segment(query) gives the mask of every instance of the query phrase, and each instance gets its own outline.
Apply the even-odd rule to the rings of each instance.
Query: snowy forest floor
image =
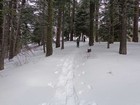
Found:
[[[70,42],[66,42],[64,50],[54,48],[54,54],[49,57],[44,57],[41,47],[34,48],[32,51],[25,52],[17,56],[11,61],[6,61],[6,69],[0,72],[0,105],[140,105],[140,47],[140,43],[128,43],[128,55],[119,55],[118,52],[119,47],[119,43],[112,44],[110,49],[106,49],[106,43],[96,43],[92,48],[92,52],[88,53],[86,52],[88,48],[88,43],[81,42],[79,48],[76,48],[76,43]]]

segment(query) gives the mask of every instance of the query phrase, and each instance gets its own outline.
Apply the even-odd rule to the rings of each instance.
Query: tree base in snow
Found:
[[[87,51],[88,53],[91,52],[91,48],[88,48]]]

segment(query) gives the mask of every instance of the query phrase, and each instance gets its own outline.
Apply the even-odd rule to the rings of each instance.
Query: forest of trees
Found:
[[[127,53],[127,40],[130,41],[132,37],[132,42],[138,42],[138,24],[140,13],[139,0],[0,0],[0,70],[4,70],[4,59],[11,59],[21,52],[23,48],[29,49],[28,44],[32,43],[36,43],[40,46],[43,46],[44,53],[48,56],[53,55],[53,42],[54,44],[53,38],[56,37],[56,48],[64,49],[64,41],[73,41],[73,36],[77,37],[85,35],[89,37],[89,46],[93,46],[95,42],[103,41],[107,43],[107,48],[110,48],[110,44],[113,44],[113,42],[120,42],[119,53],[126,55]]]

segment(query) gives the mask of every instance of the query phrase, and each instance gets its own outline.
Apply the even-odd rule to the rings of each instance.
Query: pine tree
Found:
[[[11,13],[10,24],[11,28],[10,35],[10,44],[9,55],[9,59],[11,59],[16,55],[15,52],[16,54],[15,50],[16,36],[17,38],[16,33],[16,26],[15,28],[16,24],[17,17],[16,19],[17,14],[16,10],[17,12],[17,0],[13,0],[11,1],[10,2]]]
[[[4,17],[3,20],[3,28],[4,26],[3,30],[3,34],[5,38],[4,40],[5,42],[4,41],[5,46],[4,44],[5,48],[4,51],[5,49],[5,57],[8,57],[9,49],[9,41],[10,37],[9,39],[10,31],[10,2],[8,1],[4,1],[3,5],[4,3],[3,12],[4,10],[3,17]]]
[[[52,37],[53,31],[52,33],[53,27],[53,0],[48,0],[48,18],[47,22],[48,20],[47,29],[46,43],[46,56],[49,56],[53,54],[52,41]]]
[[[120,6],[120,20],[121,28],[120,33],[121,31],[120,36],[120,44],[119,53],[121,54],[125,54],[123,55],[127,54],[127,43],[126,36],[127,32],[126,34],[127,26],[127,18],[126,14],[127,4],[127,0],[121,0],[120,2],[119,0]]]
[[[114,13],[113,15],[114,7],[114,0],[110,0],[109,3],[109,19],[110,17],[109,22],[110,20],[109,25],[109,30],[108,43],[108,47],[106,48],[109,48],[111,43],[115,42],[114,41]]]
[[[15,45],[14,51],[15,49],[15,55],[16,55],[20,52],[21,48],[21,37],[20,39],[21,35],[21,20],[22,12],[25,6],[26,0],[22,0],[21,6],[20,4],[19,7],[20,7],[19,10],[17,17],[18,18],[16,24],[17,22],[16,27],[16,33],[15,31],[16,35],[15,33],[16,39],[14,45],[15,43],[14,47]]]
[[[96,35],[95,39],[97,43],[99,41],[99,37],[98,26],[99,15],[99,11],[100,3],[99,5],[100,0],[98,0],[96,1],[95,10],[95,37]]]
[[[71,23],[71,30],[70,37],[70,41],[73,41],[73,37],[75,33],[75,22],[74,24],[75,20],[75,12],[76,4],[76,0],[73,0],[73,6],[72,10]]]
[[[66,4],[65,0],[64,1],[62,8],[62,12],[63,16],[62,21],[62,42],[61,49],[64,49],[64,32],[65,20],[65,2]]]
[[[80,34],[89,36],[89,18],[90,20],[89,16],[90,12],[89,14],[89,2],[85,1],[81,1],[81,2],[76,12],[76,16],[75,23],[76,30],[75,28],[77,36],[80,35]]]
[[[3,11],[2,13],[3,9],[3,0],[0,0],[0,70],[3,70],[4,68],[4,42],[3,29]]]
[[[135,0],[134,3],[135,7],[134,8],[134,19],[133,32],[133,42],[138,42],[138,26],[139,12],[139,0]]]
[[[89,46],[93,46],[94,40],[93,30],[94,28],[94,18],[95,6],[95,2],[92,0],[90,0],[90,29],[89,42]]]
[[[56,48],[60,47],[60,37],[62,29],[62,6],[63,2],[62,4],[61,0],[58,2],[59,7],[58,5],[58,14],[57,25],[57,29],[56,42]]]

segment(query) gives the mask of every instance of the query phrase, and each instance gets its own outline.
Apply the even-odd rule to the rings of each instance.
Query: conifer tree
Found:
[[[133,42],[138,42],[138,26],[139,12],[139,0],[134,0],[134,19],[133,32]]]
[[[127,17],[126,13],[127,9],[127,0],[119,0],[120,8],[120,22],[121,26],[120,30],[121,28],[120,33],[121,31],[120,36],[120,44],[119,53],[121,54],[125,54],[123,55],[127,54],[127,43],[126,36],[127,32],[126,34],[127,26]]]
[[[53,0],[48,0],[47,4],[48,2],[48,21],[47,19],[48,22],[47,27],[47,31],[46,44],[46,56],[49,56],[53,54],[52,41],[52,37],[53,31],[52,33],[53,29]]]
[[[72,15],[71,18],[71,30],[70,37],[70,41],[73,41],[73,37],[75,33],[75,12],[76,4],[76,0],[73,0]]]
[[[63,5],[62,0],[60,0],[59,2],[58,0],[57,6],[58,4],[58,9],[57,22],[57,29],[56,42],[56,48],[60,47],[60,38],[62,30],[62,3]]]
[[[93,33],[94,29],[93,31],[94,27],[94,19],[95,5],[95,1],[91,0],[90,1],[90,29],[89,42],[89,46],[93,46],[94,42],[94,37]]]
[[[2,13],[3,9],[3,0],[0,0],[0,70],[3,70],[4,68],[4,42],[3,29],[3,11]]]

